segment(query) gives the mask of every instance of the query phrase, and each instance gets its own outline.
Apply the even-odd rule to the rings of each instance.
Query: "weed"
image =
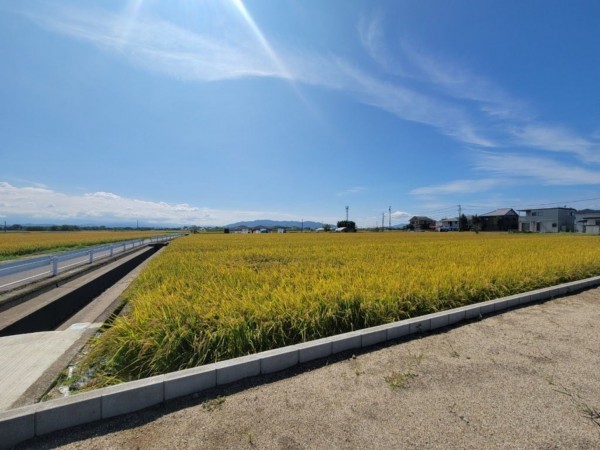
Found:
[[[598,426],[600,427],[600,409],[595,408],[590,406],[583,402],[582,407],[584,414],[584,416],[588,418],[594,423]]]
[[[385,380],[391,388],[397,389],[398,388],[404,388],[408,385],[409,381],[417,376],[416,374],[408,371],[404,372],[393,372],[384,377]]]
[[[218,396],[215,398],[207,401],[203,403],[202,404],[203,409],[209,412],[212,412],[216,410],[221,409],[222,406],[225,401],[225,398],[221,396]]]

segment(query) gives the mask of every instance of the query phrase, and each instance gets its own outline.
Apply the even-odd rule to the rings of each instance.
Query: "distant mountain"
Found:
[[[303,225],[301,221],[284,221],[262,220],[256,220],[252,221],[248,221],[238,222],[225,226],[228,228],[247,227],[264,227],[271,228],[275,227],[296,228],[301,228],[302,226],[306,229],[314,229],[319,228],[324,226],[323,223],[318,222],[304,221]]]

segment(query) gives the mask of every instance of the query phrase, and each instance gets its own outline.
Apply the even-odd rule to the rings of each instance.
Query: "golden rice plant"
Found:
[[[0,233],[0,261],[4,260],[28,255],[41,254],[45,252],[78,248],[89,246],[148,237],[165,234],[165,231],[100,231],[82,231],[18,232]]]
[[[436,233],[398,233],[226,235],[192,235],[175,241],[149,265],[125,294],[130,306],[129,313],[120,317],[96,342],[88,362],[106,382],[129,380],[172,371],[385,323],[600,274],[600,238],[575,235]]]

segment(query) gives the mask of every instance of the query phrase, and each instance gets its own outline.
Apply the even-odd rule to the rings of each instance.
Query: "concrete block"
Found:
[[[148,407],[164,402],[164,375],[157,376],[109,387],[103,390],[102,401],[102,418],[104,419],[141,410]]]
[[[448,326],[449,321],[448,316],[448,312],[444,311],[444,312],[437,313],[429,315],[430,317],[430,329],[433,330],[440,328],[442,328]]]
[[[476,319],[482,316],[481,307],[478,305],[470,305],[472,306],[468,306],[465,310],[465,317],[467,320]]]
[[[332,353],[332,345],[331,340],[327,338],[303,343],[296,346],[298,350],[299,354],[299,363],[302,363],[330,356]]]
[[[555,288],[553,287],[549,287],[551,288],[545,288],[536,290],[531,292],[531,297],[532,301],[540,301],[549,299],[556,296],[557,292]]]
[[[360,348],[362,344],[362,338],[359,332],[355,331],[335,336],[331,338],[332,348],[332,354],[337,354],[349,350]]]
[[[479,305],[480,309],[480,314],[483,316],[487,315],[494,312],[495,311],[495,307],[493,301],[487,301],[485,302],[484,302]]]
[[[594,286],[594,284],[593,279],[587,278],[589,279],[581,280],[579,283],[579,287],[581,290],[590,288]]]
[[[0,412],[0,450],[8,449],[35,436],[35,415],[36,405]]]
[[[557,295],[557,296],[561,296],[565,295],[569,293],[569,287],[566,285],[560,285],[556,287]]]
[[[261,372],[261,362],[259,354],[254,354],[223,361],[216,364],[216,379],[217,385],[222,385],[238,381],[250,377],[259,375]]]
[[[35,427],[36,435],[43,435],[55,431],[99,420],[102,418],[102,395],[101,391],[91,391],[39,404],[38,409],[35,414]]]
[[[214,364],[192,368],[170,373],[164,376],[164,395],[166,401],[176,398],[181,397],[215,387],[217,383],[216,372],[216,368]]]
[[[421,317],[423,318],[418,318],[410,319],[409,326],[410,324],[409,334],[417,334],[429,331],[431,328],[431,319],[426,317]]]
[[[448,325],[450,325],[458,323],[464,321],[466,318],[466,310],[463,308],[459,308],[457,309],[448,311],[447,318],[448,316]]]
[[[298,364],[299,360],[299,350],[293,347],[289,348],[282,348],[259,353],[260,359],[260,372],[263,374],[268,374],[284,370]]]
[[[510,296],[508,297],[504,297],[507,302],[507,308],[513,308],[521,304],[521,299],[522,295],[521,294],[517,294],[517,295]]]
[[[528,293],[524,294],[519,295],[519,305],[527,304],[528,303],[532,302],[532,296]]]
[[[387,325],[383,325],[381,326],[372,327],[359,331],[361,338],[361,347],[366,347],[378,344],[387,341]]]
[[[566,287],[567,293],[577,292],[580,291],[586,287],[587,287],[586,280],[581,280],[579,281],[571,282],[564,285]]]
[[[494,307],[494,311],[497,312],[506,310],[508,307],[508,300],[504,299],[499,299],[493,302]]]
[[[387,330],[387,340],[391,340],[398,339],[404,336],[407,336],[410,332],[410,324],[405,321],[395,322],[395,323],[391,324]]]

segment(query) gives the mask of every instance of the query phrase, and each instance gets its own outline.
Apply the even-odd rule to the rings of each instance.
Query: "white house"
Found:
[[[589,234],[600,234],[600,233],[593,228],[600,224],[600,211],[596,210],[587,209],[578,211],[575,215],[575,229],[577,232]]]
[[[550,208],[528,209],[518,211],[525,214],[519,215],[519,231],[526,232],[575,232],[575,216],[576,210],[572,208],[562,207]]]

